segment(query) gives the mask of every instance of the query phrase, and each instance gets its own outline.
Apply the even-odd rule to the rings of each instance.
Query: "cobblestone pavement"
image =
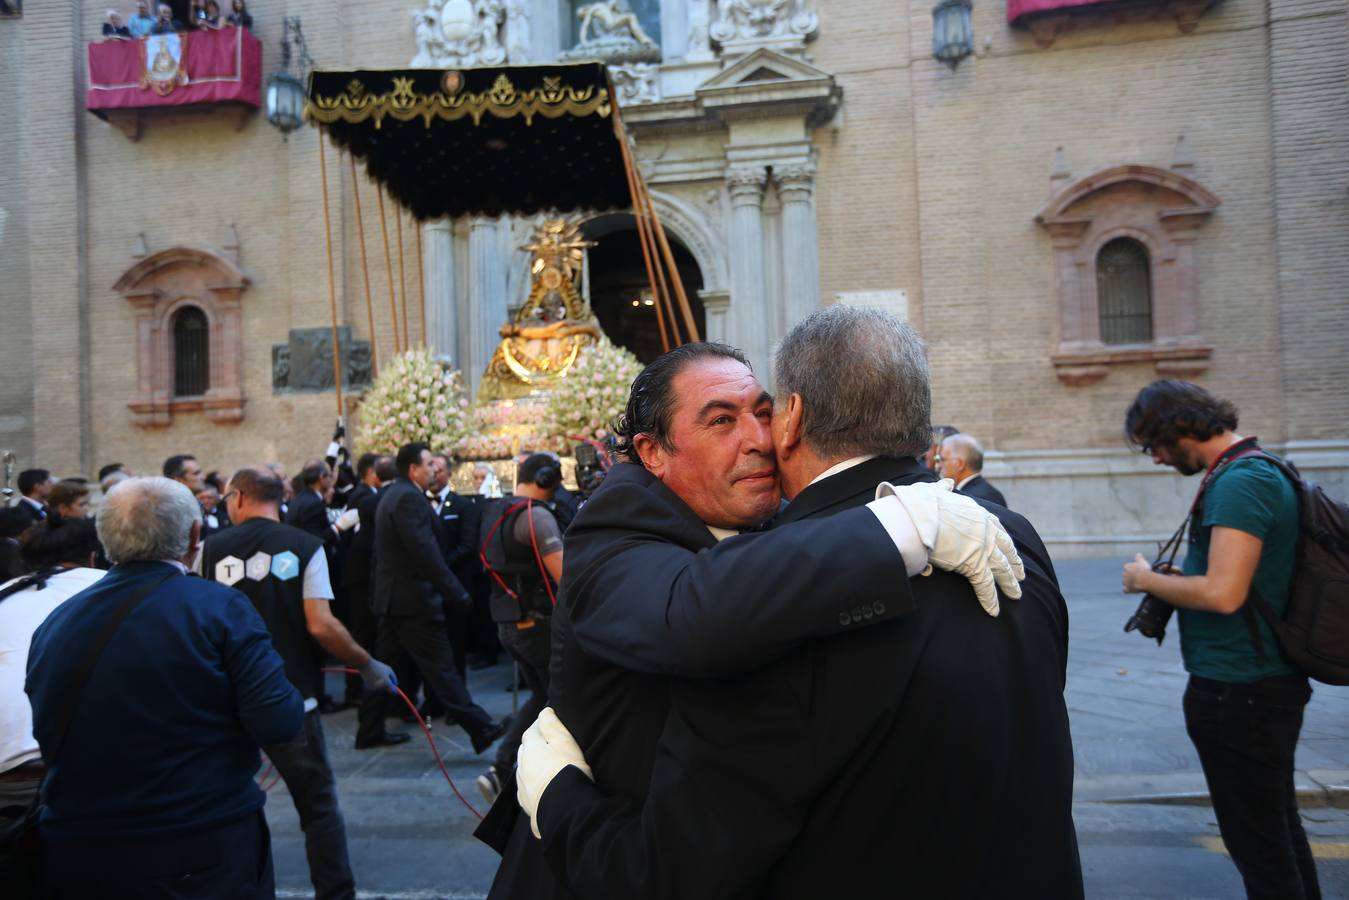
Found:
[[[1076,762],[1075,812],[1089,897],[1115,900],[1241,897],[1241,884],[1222,847],[1210,808],[1201,804],[1205,789],[1199,763],[1185,733],[1180,705],[1185,678],[1174,632],[1161,646],[1121,629],[1137,598],[1120,595],[1120,560],[1068,561],[1057,567],[1072,616],[1067,700],[1072,720]],[[419,900],[485,897],[499,858],[470,835],[477,820],[452,794],[421,735],[399,748],[354,751],[355,712],[347,711],[323,718],[347,824],[353,866],[362,897]],[[1326,898],[1349,898],[1349,699],[1349,689],[1317,686],[1307,711],[1298,756],[1298,782]],[[272,829],[279,896],[311,896],[298,823],[283,784],[271,791],[267,810]],[[470,803],[484,810],[474,780],[491,758],[474,756],[464,731],[436,722],[432,731],[451,774]],[[470,689],[478,701],[496,716],[511,711],[510,668],[506,665],[470,674]]]

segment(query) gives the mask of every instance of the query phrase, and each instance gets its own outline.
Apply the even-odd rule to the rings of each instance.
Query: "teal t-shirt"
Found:
[[[1294,568],[1298,526],[1297,499],[1289,479],[1269,461],[1249,457],[1230,464],[1211,481],[1204,498],[1201,521],[1193,528],[1183,567],[1184,575],[1207,574],[1211,528],[1216,525],[1241,530],[1264,541],[1252,586],[1281,615],[1286,608]],[[1243,612],[1230,614],[1178,609],[1182,655],[1187,672],[1206,678],[1233,683],[1247,683],[1268,677],[1297,672],[1282,655],[1272,631],[1256,611],[1266,662],[1260,665]]]

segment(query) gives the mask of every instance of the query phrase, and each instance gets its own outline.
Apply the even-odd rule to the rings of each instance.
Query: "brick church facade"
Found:
[[[813,307],[834,302],[880,305],[907,317],[927,338],[934,379],[934,419],[977,435],[989,450],[986,473],[1062,556],[1144,551],[1178,522],[1193,487],[1122,447],[1122,414],[1138,388],[1157,377],[1189,377],[1238,403],[1243,434],[1257,434],[1343,498],[1349,492],[1349,6],[1344,0],[1041,2],[1028,15],[1010,15],[1004,0],[974,0],[968,55],[953,66],[935,59],[931,0],[632,0],[629,24],[577,19],[585,4],[560,0],[429,0],[420,12],[380,3],[261,0],[252,11],[263,48],[261,80],[278,68],[284,17],[300,16],[309,52],[321,69],[538,63],[637,46],[611,63],[623,115],[707,336],[743,347],[764,378],[774,342]],[[0,18],[0,116],[7,124],[0,178],[0,446],[28,465],[87,475],[114,459],[150,472],[169,454],[190,451],[221,471],[266,458],[294,465],[323,449],[337,412],[322,367],[330,318],[317,129],[305,126],[284,140],[262,115],[227,104],[96,117],[87,111],[87,44],[96,37],[105,6],[29,3],[20,17]],[[475,384],[495,347],[496,331],[527,291],[530,220],[470,218],[420,224],[387,209],[394,254],[386,265],[371,183],[358,181],[366,229],[358,231],[351,164],[330,145],[326,160],[335,244],[339,327],[354,352],[343,366],[349,412],[370,361],[394,350],[388,286],[407,297],[409,337],[449,356]],[[636,247],[624,212],[575,213],[596,245],[586,276],[591,300],[616,341],[645,332],[627,305],[633,267],[610,248]],[[211,360],[199,382],[181,381],[174,353],[188,340]],[[376,299],[371,333],[361,263],[363,238]]]

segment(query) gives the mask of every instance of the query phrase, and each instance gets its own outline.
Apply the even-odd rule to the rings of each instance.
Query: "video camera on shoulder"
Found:
[[[583,499],[589,497],[602,483],[607,473],[608,467],[598,448],[593,443],[584,442],[574,445],[573,451],[576,462],[576,480],[579,494]],[[605,446],[606,456],[611,448]]]

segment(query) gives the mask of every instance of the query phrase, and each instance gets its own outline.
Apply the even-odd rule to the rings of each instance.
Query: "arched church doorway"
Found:
[[[630,350],[645,365],[662,353],[659,329],[634,218],[629,214],[613,214],[586,222],[582,229],[586,238],[597,243],[588,252],[590,302],[602,328],[611,341]],[[693,256],[667,231],[667,238],[700,335],[706,336],[705,312],[697,293],[703,286],[703,275]]]

